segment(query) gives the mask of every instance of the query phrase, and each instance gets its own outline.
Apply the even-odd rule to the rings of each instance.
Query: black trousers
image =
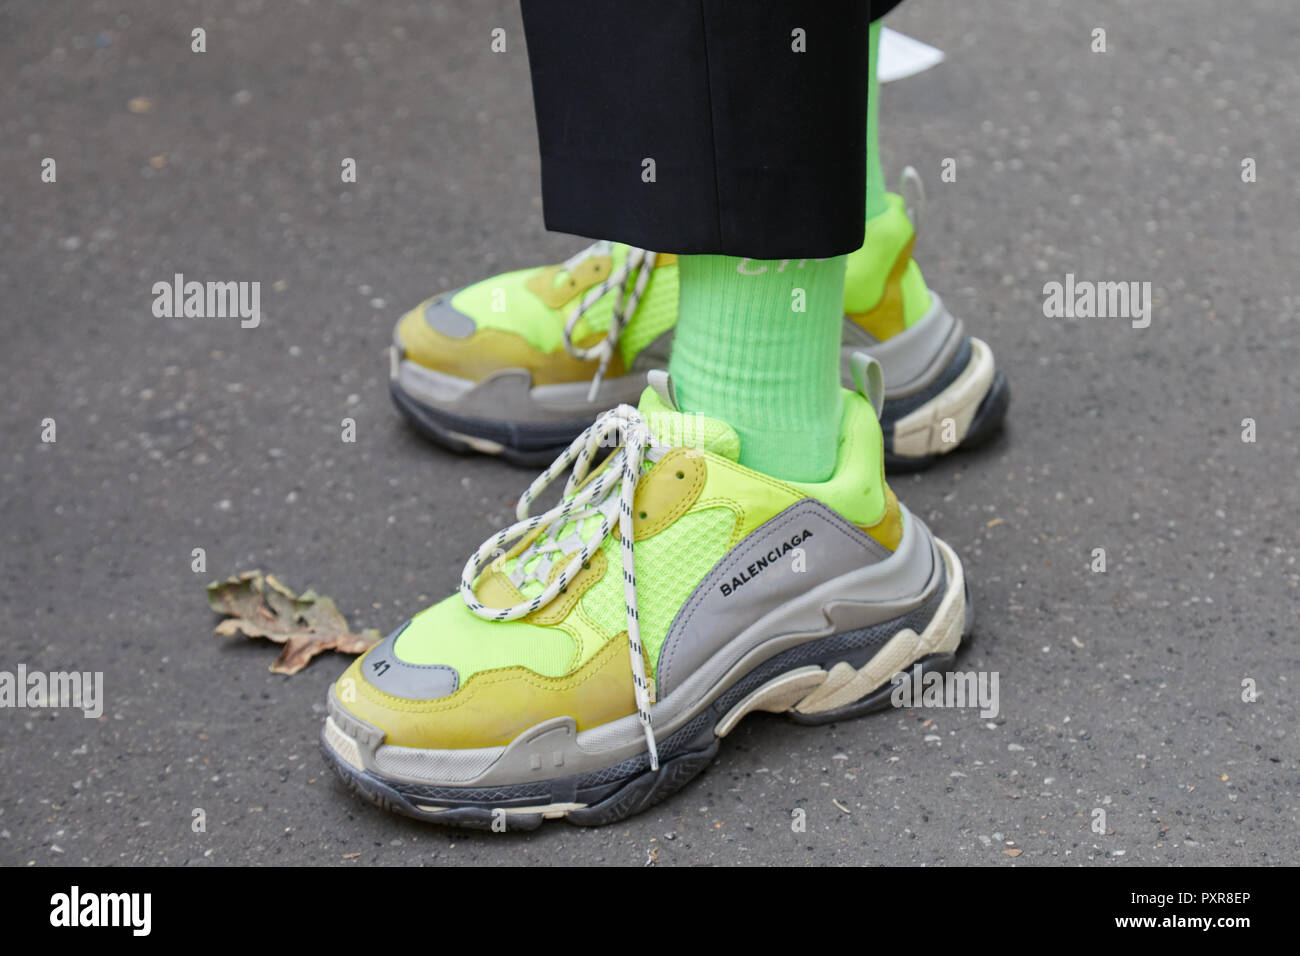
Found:
[[[545,219],[547,229],[621,241],[662,252],[723,254],[765,259],[823,257],[848,253],[861,246],[864,224],[869,22],[902,0],[654,0],[521,0],[539,134]]]

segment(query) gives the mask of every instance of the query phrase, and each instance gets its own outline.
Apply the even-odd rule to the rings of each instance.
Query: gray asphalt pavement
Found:
[[[882,131],[887,170],[916,165],[929,187],[916,254],[930,283],[994,350],[1014,389],[1009,429],[993,447],[893,483],[900,497],[964,556],[978,608],[978,632],[962,668],[1000,673],[1001,713],[990,721],[969,710],[900,711],[820,729],[756,715],[726,739],[715,765],[677,797],[621,825],[589,831],[557,822],[530,834],[465,833],[423,826],[357,801],[317,753],[325,690],[347,661],[330,653],[289,679],[268,673],[274,646],[213,635],[203,584],[254,567],[333,596],[355,626],[388,629],[453,588],[469,551],[506,521],[531,474],[492,460],[448,457],[413,436],[389,404],[385,350],[396,315],[429,294],[506,268],[565,258],[582,240],[543,232],[534,123],[519,13],[513,1],[49,2],[0,3],[0,669],[103,671],[105,706],[98,720],[67,710],[0,709],[0,864],[891,864],[957,865],[1298,864],[1300,415],[1300,241],[1299,10],[1288,0],[1143,2],[912,0],[889,24],[948,52],[943,66],[884,88]],[[152,285],[173,277],[261,282],[262,325],[245,330],[236,319],[155,318]],[[1044,285],[1065,279],[1151,283],[1151,323],[1044,316]],[[653,90],[628,90],[627,123]],[[207,29],[207,52],[190,52],[193,27]],[[340,441],[341,419],[356,420],[356,443]],[[357,160],[356,184],[339,181],[347,157]],[[490,51],[493,28],[505,28],[507,51]],[[192,571],[193,549],[206,550],[206,573]]]

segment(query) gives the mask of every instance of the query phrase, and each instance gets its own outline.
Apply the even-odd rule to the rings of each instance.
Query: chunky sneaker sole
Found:
[[[689,661],[690,646],[683,646],[680,684],[650,710],[658,739],[659,768],[654,770],[635,714],[579,732],[570,716],[545,720],[522,733],[506,746],[465,750],[430,750],[386,745],[384,731],[354,715],[331,688],[320,747],[351,790],[380,807],[418,819],[459,827],[532,830],[548,819],[563,819],[580,826],[613,823],[645,810],[682,788],[712,763],[723,739],[752,711],[779,713],[802,724],[826,724],[889,709],[897,675],[950,668],[974,621],[962,566],[955,552],[900,506],[904,526],[900,548],[885,561],[849,571],[774,609],[725,641],[706,661]],[[760,531],[731,554],[722,575],[729,575],[772,542]],[[804,514],[799,523],[817,520]]]
[[[419,433],[452,452],[489,454],[521,466],[538,467],[549,463],[604,410],[625,402],[634,404],[646,385],[646,369],[637,369],[616,378],[606,378],[600,383],[594,399],[590,398],[590,382],[533,385],[527,371],[506,369],[479,383],[432,369],[405,358],[400,343],[394,343],[391,352],[389,391],[396,407]],[[645,364],[667,365],[666,349],[647,349]]]
[[[915,324],[884,342],[877,342],[855,324],[846,321],[842,360],[847,382],[849,357],[856,351],[867,352],[881,364],[885,381],[885,402],[880,418],[885,444],[885,465],[892,472],[922,470],[953,451],[975,449],[989,442],[1001,428],[1009,405],[1010,391],[1005,375],[997,369],[991,348],[981,339],[966,335],[962,321],[951,314],[937,294],[930,290],[931,308]]]

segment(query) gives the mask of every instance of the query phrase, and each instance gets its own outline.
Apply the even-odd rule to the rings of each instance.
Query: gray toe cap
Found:
[[[476,329],[475,320],[451,306],[451,301],[455,293],[449,293],[429,301],[424,308],[424,318],[427,324],[437,332],[452,338],[466,338],[473,334]]]
[[[414,700],[428,700],[447,696],[455,692],[459,684],[459,675],[455,668],[444,665],[417,665],[399,659],[395,651],[396,640],[411,622],[407,622],[391,633],[367,655],[363,665],[365,680],[381,691],[395,697]]]

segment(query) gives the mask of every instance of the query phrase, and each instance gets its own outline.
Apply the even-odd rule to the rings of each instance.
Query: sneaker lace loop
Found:
[[[650,715],[650,696],[641,644],[635,578],[633,509],[635,493],[645,462],[657,461],[666,449],[657,443],[645,419],[631,406],[624,404],[604,413],[569,445],[520,497],[516,510],[517,521],[482,543],[463,568],[459,591],[468,608],[478,617],[493,621],[517,620],[547,605],[572,581],[610,533],[617,513],[622,559],[628,645],[638,719],[646,738],[652,769],[658,770],[658,758]],[[510,581],[520,588],[533,581],[545,585],[533,598],[507,608],[485,607],[475,595],[474,582],[485,567],[495,563],[502,569],[509,546],[540,528],[545,530],[516,557],[516,566]],[[536,498],[571,466],[561,502],[537,516],[528,513]],[[583,485],[601,448],[619,443],[600,470]],[[554,577],[552,555],[562,556],[573,555]],[[584,537],[582,529],[590,524],[589,519],[599,519],[598,533]]]
[[[904,199],[905,213],[912,224],[914,232],[920,232],[921,216],[925,202],[924,180],[914,166],[909,165],[904,167],[899,179],[898,192]]]
[[[590,385],[587,401],[594,401],[623,330],[634,315],[654,268],[656,253],[630,246],[622,263],[598,284],[589,289],[567,319],[563,334],[563,343],[567,353],[580,360],[599,359],[599,365]],[[572,338],[575,325],[598,301],[616,287],[617,292],[608,328],[604,337],[593,346],[577,347]],[[570,271],[589,257],[610,255],[612,248],[608,241],[600,241],[567,260],[561,267]]]

